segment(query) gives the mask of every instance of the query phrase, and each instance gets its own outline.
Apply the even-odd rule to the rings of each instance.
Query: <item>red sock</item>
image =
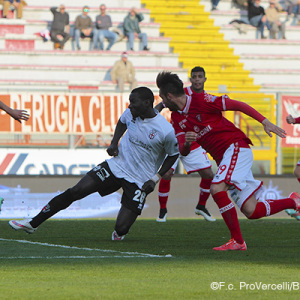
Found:
[[[285,198],[287,199],[271,200],[266,200],[259,202],[257,202],[257,204],[253,213],[249,218],[250,219],[257,219],[275,214],[285,209],[294,208],[295,208],[295,201],[289,198]]]
[[[200,184],[200,192],[198,204],[200,205],[204,205],[205,206],[210,194],[210,188],[212,180],[213,179],[208,179],[202,178]]]
[[[297,178],[297,179],[300,184],[300,178]]]
[[[219,208],[221,214],[231,234],[231,238],[232,238],[238,243],[242,244],[244,241],[242,236],[238,219],[236,210],[234,205],[231,200],[230,200],[226,191],[222,191],[213,195],[213,197],[215,201]]]
[[[170,186],[171,180],[166,180],[162,178],[161,179],[159,185],[158,191],[158,195],[160,206],[161,209],[165,209],[167,205],[168,198],[170,189]]]

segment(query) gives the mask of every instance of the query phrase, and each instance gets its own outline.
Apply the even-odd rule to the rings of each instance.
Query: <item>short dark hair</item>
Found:
[[[168,93],[171,93],[176,96],[181,96],[179,95],[185,94],[183,86],[183,83],[178,76],[179,75],[166,71],[164,71],[159,73],[156,79],[156,83],[162,94],[165,95]]]
[[[195,67],[191,70],[191,75],[192,77],[192,73],[197,72],[203,72],[205,77],[205,71],[203,67],[197,66]]]
[[[150,100],[153,104],[154,100],[154,95],[152,91],[147,87],[139,87],[134,89],[131,91],[131,95],[133,93],[137,93],[139,97],[140,97],[144,100]]]

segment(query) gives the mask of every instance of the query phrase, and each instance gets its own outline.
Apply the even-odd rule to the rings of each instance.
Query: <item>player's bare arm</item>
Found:
[[[264,127],[265,132],[271,137],[272,137],[272,132],[279,136],[279,137],[284,138],[286,137],[286,131],[272,123],[267,119],[264,119],[262,122],[262,123]]]
[[[142,187],[142,190],[146,192],[147,194],[151,193],[154,189],[156,184],[161,178],[173,165],[176,161],[179,155],[180,154],[177,154],[173,156],[167,156],[164,161],[162,165],[157,174],[153,176],[150,180],[146,181]]]
[[[230,101],[226,101],[227,110],[238,111],[240,111],[256,120],[261,123],[263,124],[265,132],[271,137],[272,137],[272,132],[279,136],[279,137],[284,138],[286,137],[286,132],[281,128],[272,123],[256,110],[254,108],[247,104],[239,101],[233,100],[228,100]]]
[[[292,115],[288,115],[286,118],[287,123],[290,124],[295,124],[295,119]]]
[[[118,145],[119,141],[127,129],[127,126],[119,120],[118,122],[112,139],[111,144],[107,149],[107,153],[111,156],[117,156],[119,152],[118,147]]]
[[[30,116],[26,110],[23,110],[13,109],[6,105],[1,101],[0,102],[0,109],[4,110],[4,111],[17,121],[21,123],[21,120],[27,121],[28,120]]]

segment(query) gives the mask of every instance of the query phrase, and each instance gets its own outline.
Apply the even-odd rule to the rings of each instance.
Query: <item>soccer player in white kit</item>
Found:
[[[206,204],[210,194],[210,187],[214,175],[211,168],[211,163],[205,150],[197,143],[193,142],[191,145],[191,152],[186,156],[179,155],[179,157],[187,174],[198,172],[201,178],[200,185],[199,183],[200,191],[198,201],[194,212],[198,215],[202,215],[207,221],[215,221],[215,218],[210,213],[206,207]],[[158,222],[166,222],[167,218],[167,203],[169,196],[172,176],[173,176],[179,161],[178,159],[170,170],[161,178],[158,188],[158,198],[160,206],[159,217],[155,220]],[[202,71],[202,67],[194,67],[191,71],[191,76],[190,78],[191,86],[184,88],[185,93],[190,96],[194,93],[202,93],[204,88],[204,83],[201,79]],[[161,101],[155,108],[161,111],[164,107]]]
[[[286,134],[284,130],[272,123],[253,108],[245,103],[231,99],[225,95],[218,97],[208,94],[204,91],[200,94],[194,94],[187,96],[184,91],[182,82],[177,75],[169,72],[162,72],[157,77],[156,81],[160,96],[163,100],[165,106],[172,111],[171,120],[179,145],[180,154],[185,155],[189,154],[191,142],[197,141],[214,159],[219,167],[212,182],[211,193],[231,234],[231,239],[225,244],[212,249],[217,251],[240,250],[246,250],[247,246],[242,236],[235,207],[228,196],[227,191],[229,190],[234,201],[248,219],[257,219],[277,213],[289,207],[300,211],[300,196],[296,193],[292,193],[288,198],[276,200],[267,199],[262,201],[258,201],[262,187],[262,182],[254,179],[251,169],[253,161],[253,154],[250,146],[252,142],[244,133],[222,115],[223,110],[240,111],[255,119],[263,125],[266,133],[271,137],[273,132],[280,137],[285,138]],[[205,72],[203,68],[202,81],[206,81]]]
[[[174,163],[177,159],[179,154],[178,147],[178,143],[172,125],[153,108],[154,96],[151,90],[145,87],[140,87],[132,90],[129,98],[130,104],[118,121],[111,144],[106,151],[113,157],[103,162],[91,170],[73,187],[55,197],[42,209],[40,213],[31,219],[18,221],[16,220],[9,221],[9,225],[16,230],[23,230],[29,233],[35,232],[38,226],[61,210],[66,208],[75,201],[83,198],[92,193],[97,192],[102,196],[108,195],[122,188],[123,192],[120,208],[115,225],[115,229],[112,235],[112,240],[122,240],[129,230],[136,219],[141,213],[145,203],[146,196],[154,190],[156,184],[165,173]]]

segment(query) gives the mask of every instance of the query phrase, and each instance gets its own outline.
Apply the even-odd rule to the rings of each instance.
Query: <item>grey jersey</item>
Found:
[[[119,155],[108,160],[107,161],[111,170],[116,177],[125,179],[130,182],[134,182],[141,188],[143,184],[154,176],[162,164],[167,154],[168,155],[173,156],[179,153],[177,140],[172,125],[162,116],[158,112],[155,117],[142,120],[140,117],[133,119],[132,115],[129,109],[126,109],[120,118],[121,122],[127,125],[127,130],[121,140],[119,147]]]

